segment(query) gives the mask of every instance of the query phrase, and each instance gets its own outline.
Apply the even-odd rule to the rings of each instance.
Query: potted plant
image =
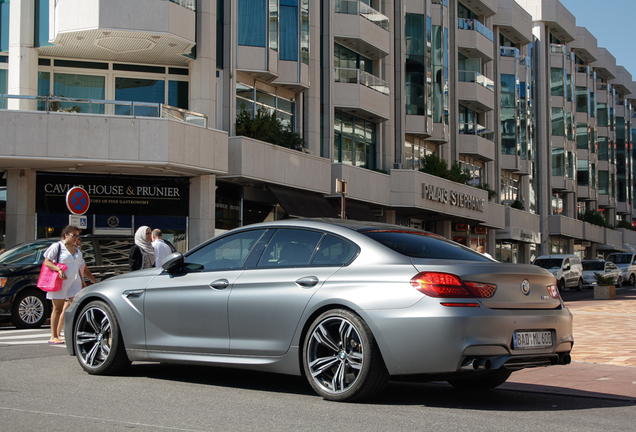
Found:
[[[594,288],[594,299],[614,299],[616,296],[614,281],[612,277],[605,276],[599,273],[595,273],[596,285]]]

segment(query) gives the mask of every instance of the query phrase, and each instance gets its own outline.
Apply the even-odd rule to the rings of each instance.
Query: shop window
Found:
[[[335,110],[335,117],[339,120],[335,123],[334,134],[334,162],[358,166],[371,169],[375,168],[375,145],[376,128],[375,124],[342,112]]]

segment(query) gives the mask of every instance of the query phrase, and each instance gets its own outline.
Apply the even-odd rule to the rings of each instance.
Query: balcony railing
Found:
[[[579,65],[575,67],[577,73],[581,73],[588,74],[590,73],[590,68],[589,66],[585,66]]]
[[[551,52],[554,53],[567,53],[567,49],[566,45],[560,44],[551,44]]]
[[[458,80],[461,82],[473,82],[478,84],[494,92],[494,81],[479,73],[474,71],[462,71],[460,70],[458,74]]]
[[[479,124],[473,123],[459,123],[459,133],[466,135],[476,135],[480,137],[490,141],[494,141],[494,132],[483,126]]]
[[[476,20],[472,19],[462,18],[458,18],[458,29],[477,31],[488,39],[492,42],[494,38],[493,31],[489,29],[480,22]]]
[[[529,56],[523,56],[518,59],[519,65],[526,66],[532,65],[531,64],[531,56],[527,55]]]
[[[505,57],[510,57],[519,58],[519,49],[514,47],[500,47],[500,56]]]
[[[335,82],[348,83],[357,83],[387,95],[390,94],[389,87],[387,82],[366,72],[357,69],[349,68],[339,68],[334,68],[335,76]]]
[[[441,5],[448,7],[448,0],[432,0],[432,4],[436,4]]]
[[[178,4],[186,8],[196,12],[196,0],[168,0],[174,3]]]
[[[133,117],[144,117],[167,118],[191,124],[207,127],[208,123],[208,116],[183,109],[160,103],[154,103],[134,101],[118,101],[59,97],[51,96],[33,96],[0,94],[0,109],[6,109],[11,101],[29,106],[30,101],[31,107],[18,109],[23,110],[31,110],[68,113],[73,114],[86,114],[109,115]]]
[[[597,83],[597,90],[602,91],[610,91],[610,84],[606,83]]]
[[[335,0],[335,12],[344,14],[359,15],[363,17],[382,28],[388,31],[389,27],[389,18],[359,0]]]

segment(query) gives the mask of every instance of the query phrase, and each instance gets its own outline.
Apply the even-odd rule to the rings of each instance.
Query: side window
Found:
[[[266,230],[261,229],[242,232],[227,236],[208,244],[185,257],[185,268],[192,270],[223,270],[240,268],[254,246],[262,236]]]
[[[260,268],[277,267],[300,266],[307,266],[309,263],[323,234],[318,232],[298,229],[279,229],[273,236],[256,266]]]
[[[566,270],[570,268],[570,263],[569,259],[565,259],[563,263],[563,269],[567,269]]]
[[[356,248],[346,241],[330,235],[326,235],[320,245],[312,261],[312,265],[324,265],[341,266],[349,263],[356,253]]]
[[[85,261],[87,266],[96,266],[96,261],[94,247],[92,241],[89,239],[82,241],[81,246],[81,250],[83,258]]]
[[[98,239],[98,245],[99,245],[102,258],[102,265],[108,267],[123,267],[128,268],[128,265],[130,250],[135,241],[131,238],[123,238],[119,239],[115,238],[116,239]]]

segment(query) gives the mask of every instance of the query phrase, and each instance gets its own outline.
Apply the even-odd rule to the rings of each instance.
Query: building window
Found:
[[[298,61],[299,47],[299,27],[298,22],[299,18],[298,7],[298,0],[280,0],[280,56],[280,60],[294,61]]]
[[[598,174],[598,178],[599,182],[598,189],[599,194],[608,195],[609,193],[609,172],[607,171],[599,171]]]
[[[588,150],[589,148],[588,123],[577,123],[577,149],[583,149]]]
[[[34,47],[48,46],[53,45],[48,42],[49,32],[49,0],[35,0],[35,24],[34,28],[35,32],[34,37]]]
[[[576,86],[576,111],[589,114],[589,89],[586,87],[580,87]]]
[[[517,132],[517,92],[517,80],[515,75],[501,74],[501,134],[502,154],[510,154],[514,155],[518,153]]]
[[[563,148],[552,148],[552,175],[554,176],[565,177],[565,154]]]
[[[608,161],[609,159],[609,152],[608,137],[598,137],[598,160],[601,161]]]
[[[588,165],[588,159],[579,159],[577,162],[577,184],[580,186],[589,186],[590,176],[590,168]]]
[[[268,2],[261,0],[238,0],[238,44],[246,46],[266,47],[267,35],[268,9]]]
[[[269,0],[269,48],[275,51],[278,51],[278,0]],[[217,3],[223,3],[222,1]]]
[[[433,153],[433,151],[429,150],[424,143],[405,141],[405,168],[407,169],[418,170],[423,168],[423,162],[425,157]]]
[[[257,90],[253,87],[242,83],[237,83],[236,88],[236,113],[237,117],[242,111],[248,111],[253,118],[261,108],[275,114],[284,126],[289,128],[294,132],[296,128],[295,113],[296,104],[289,99],[278,95],[265,92],[261,90]]]
[[[551,96],[559,96],[564,97],[564,81],[565,77],[563,68],[551,68]]]
[[[9,26],[10,8],[10,4],[8,0],[0,0],[0,52],[8,52],[9,42]],[[48,1],[47,4],[48,7]]]
[[[309,64],[309,48],[310,44],[309,27],[309,0],[301,0],[301,36],[300,40],[301,62],[305,64]]]
[[[565,136],[564,117],[564,112],[563,108],[558,108],[552,107],[552,136]]]
[[[553,193],[551,203],[551,207],[552,215],[562,215],[563,213],[564,201],[564,195],[562,194],[557,193]]]
[[[600,127],[607,127],[608,125],[608,115],[607,104],[603,103],[599,103],[597,106],[597,126]]]
[[[405,72],[406,100],[406,115],[425,115],[427,93],[425,81],[426,74],[424,36],[424,15],[407,13],[405,25],[406,59]]]
[[[7,94],[8,90],[8,70],[4,69],[0,69],[0,94]],[[7,103],[6,99],[2,99],[1,101],[0,99],[0,109],[6,109],[7,107]]]
[[[334,162],[346,164],[371,169],[375,169],[376,125],[363,119],[348,114],[338,110],[334,112]]]

